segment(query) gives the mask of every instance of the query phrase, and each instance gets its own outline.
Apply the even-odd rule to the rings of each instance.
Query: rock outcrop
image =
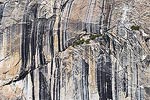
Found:
[[[150,98],[150,21],[150,0],[0,0],[0,100],[149,100]]]

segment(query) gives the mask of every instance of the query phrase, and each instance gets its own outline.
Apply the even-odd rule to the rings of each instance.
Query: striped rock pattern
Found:
[[[0,0],[0,100],[150,100],[150,20],[150,0]],[[90,40],[87,42],[75,43],[80,40]],[[136,25],[140,29],[135,29]]]

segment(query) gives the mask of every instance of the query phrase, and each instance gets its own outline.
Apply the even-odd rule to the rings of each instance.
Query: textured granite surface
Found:
[[[0,100],[150,100],[150,0],[0,0]]]

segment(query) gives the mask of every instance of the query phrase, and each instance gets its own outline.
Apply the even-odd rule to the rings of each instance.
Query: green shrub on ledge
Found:
[[[140,26],[136,25],[131,26],[131,29],[134,30],[139,30],[140,28]]]
[[[78,40],[74,42],[74,45],[79,45],[84,43],[86,41],[83,39],[79,40]]]
[[[93,40],[97,38],[98,37],[102,36],[103,35],[99,34],[94,35],[92,34],[88,37],[92,40]]]
[[[88,39],[84,42],[87,44],[90,44],[90,39]]]

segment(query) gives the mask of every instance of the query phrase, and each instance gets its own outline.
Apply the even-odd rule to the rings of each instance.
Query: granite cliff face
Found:
[[[0,100],[150,100],[150,20],[150,0],[0,0]]]

